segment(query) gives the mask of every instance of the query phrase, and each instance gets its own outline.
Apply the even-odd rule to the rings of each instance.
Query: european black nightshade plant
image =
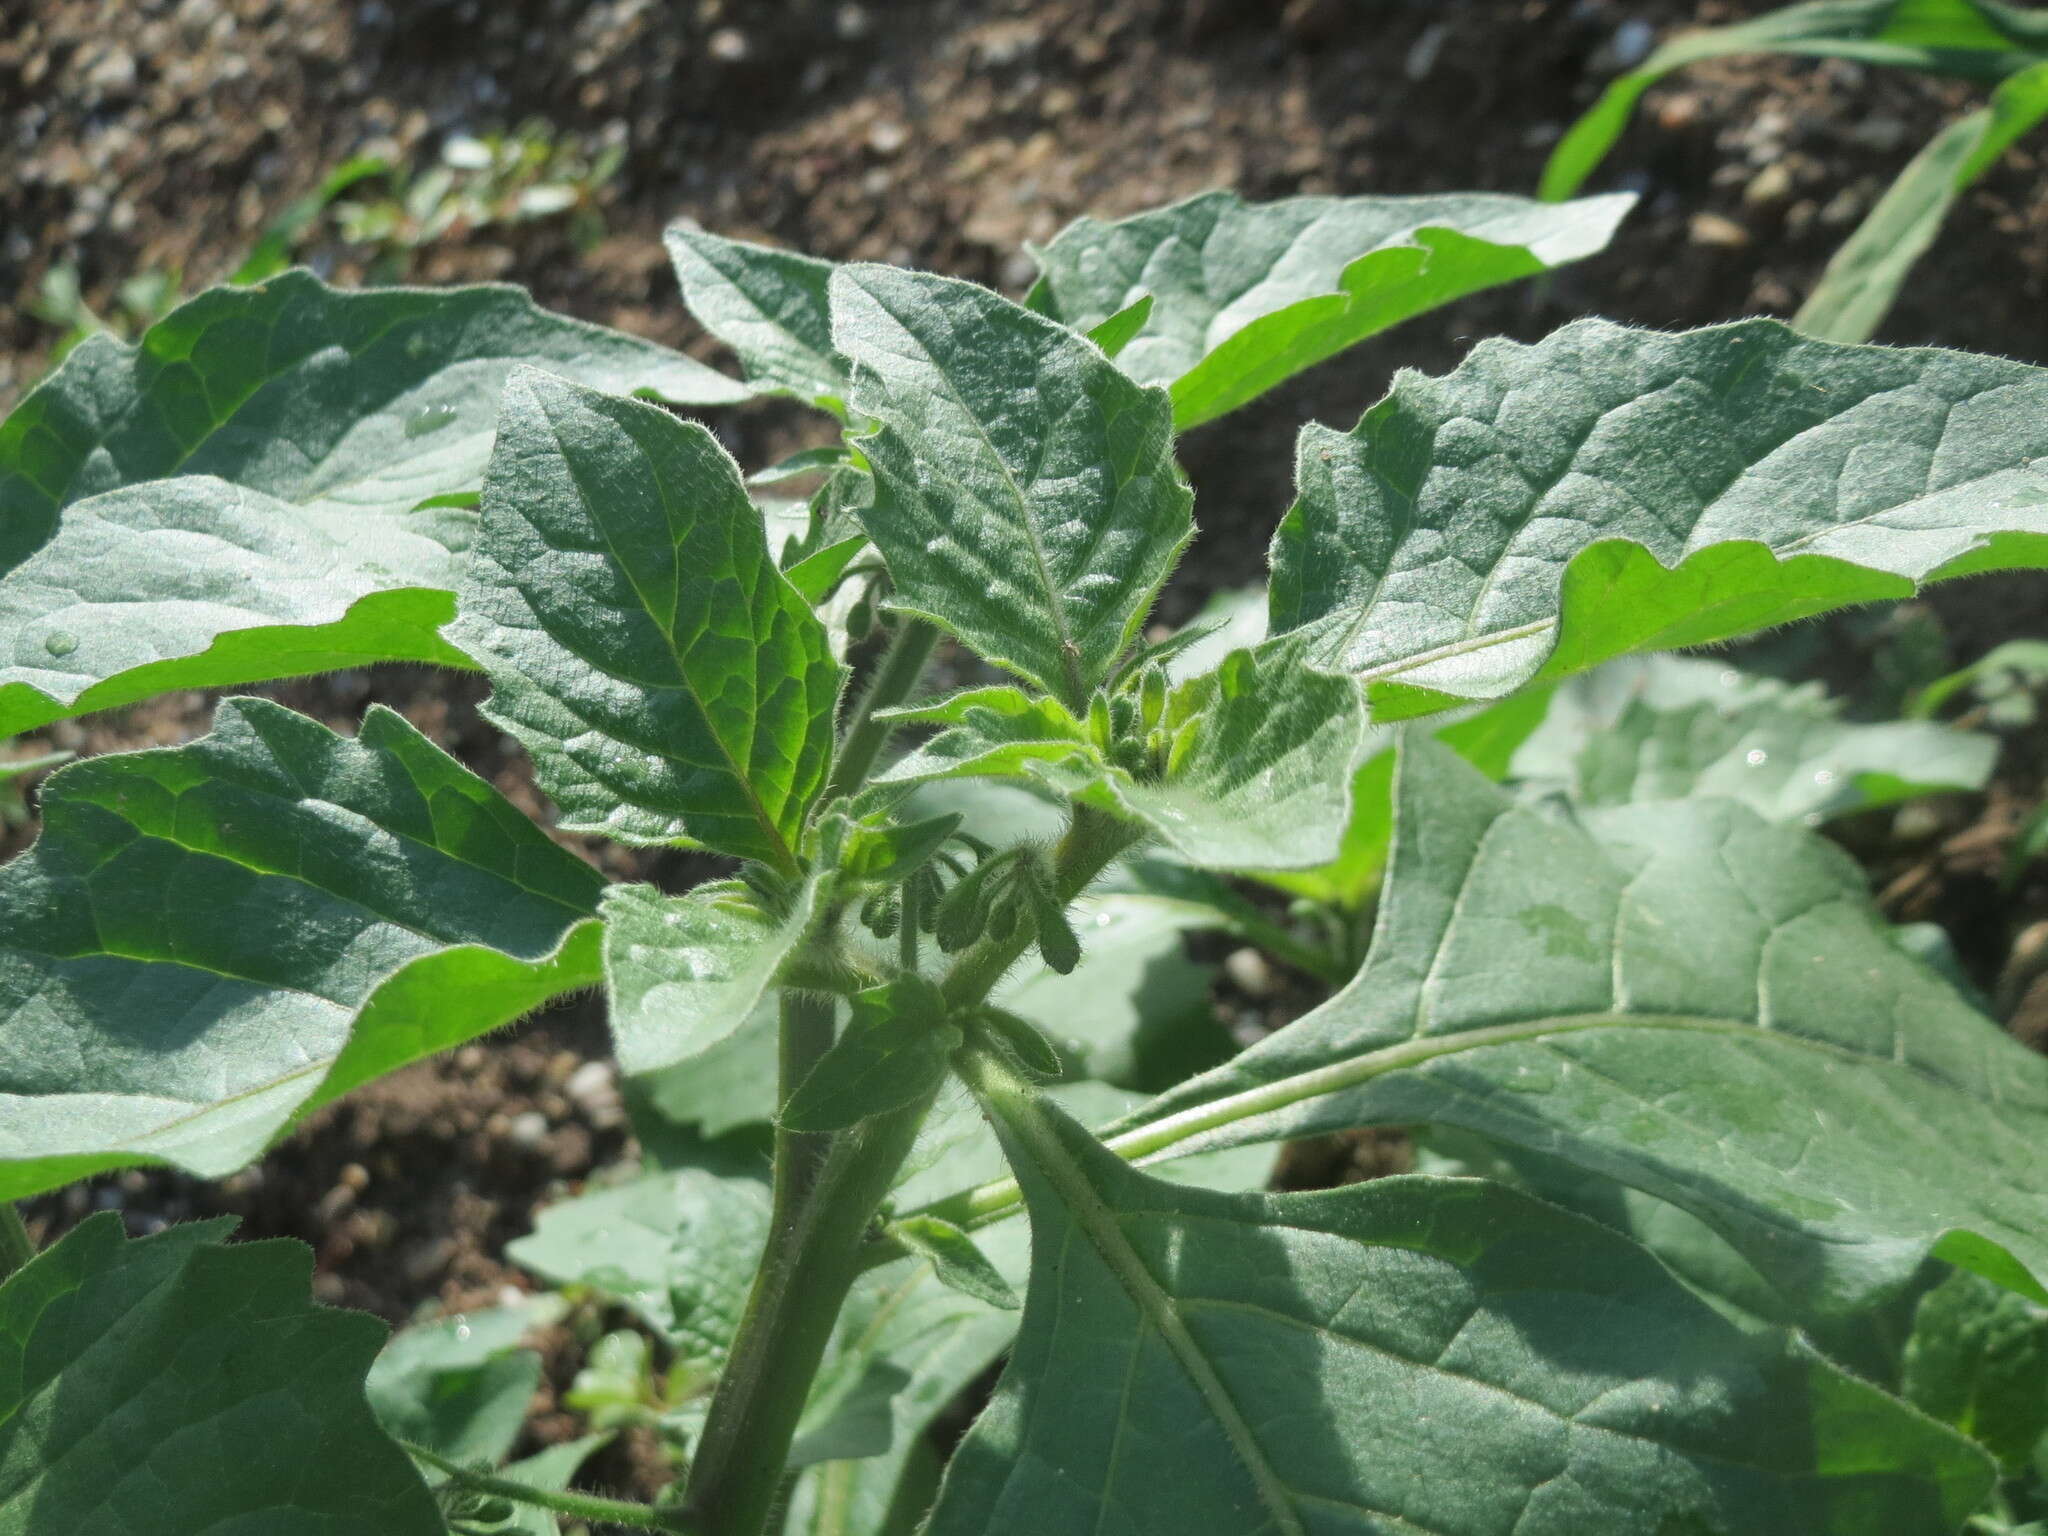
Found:
[[[351,1086],[601,984],[649,1168],[549,1210],[512,1254],[537,1275],[613,1295],[666,1350],[658,1380],[636,1331],[601,1344],[572,1398],[606,1426],[653,1425],[687,1465],[655,1506],[570,1489],[590,1439],[506,1465],[539,1366],[516,1343],[547,1302],[400,1334],[308,1303],[304,1252],[194,1224],[133,1241],[102,1215],[33,1257],[9,1205],[0,1304],[0,1533],[555,1531],[560,1518],[693,1533],[1401,1533],[1910,1535],[2017,1524],[2040,1498],[2048,1258],[2048,1062],[2018,1046],[1876,915],[1856,868],[1807,824],[1934,785],[1982,782],[1984,744],[1937,725],[1850,726],[1812,696],[1671,661],[1562,681],[1630,654],[1698,645],[2048,552],[2048,373],[1987,357],[1829,345],[1763,321],[1666,336],[1585,320],[1533,345],[1484,343],[1443,379],[1404,374],[1350,433],[1309,426],[1250,642],[1148,630],[1150,605],[1195,526],[1173,436],[1409,314],[1596,250],[1626,206],[1481,197],[1244,203],[1222,193],[1055,238],[1025,304],[942,276],[821,262],[677,228],[670,238],[687,301],[748,370],[743,384],[650,345],[539,313],[513,290],[332,292],[301,273],[193,300],[130,346],[89,340],[0,426],[0,737],[151,694],[394,659],[481,670],[565,830],[730,855],[734,875],[679,894],[603,880],[395,714],[373,709],[350,738],[263,699],[228,699],[204,740],[72,764],[47,781],[41,839],[0,875],[0,1196],[147,1162],[224,1175]],[[1215,1027],[1179,933],[1226,927],[1331,983],[1331,999],[1239,1055]],[[1269,1143],[1371,1124],[1416,1127],[1430,1171],[1316,1194],[1262,1194]],[[662,407],[788,393],[837,416],[842,440],[747,482],[708,431]],[[926,661],[947,633],[999,669],[961,692],[926,696]],[[956,1447],[928,1431],[1006,1350],[1001,1385]],[[821,482],[805,505],[767,500],[800,471]],[[1243,881],[1299,896],[1298,923]],[[1363,966],[1346,926],[1374,912]]]

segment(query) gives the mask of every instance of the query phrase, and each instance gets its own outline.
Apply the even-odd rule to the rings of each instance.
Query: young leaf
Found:
[[[507,386],[476,550],[465,574],[461,613],[450,635],[480,660],[495,686],[488,714],[532,751],[541,784],[563,809],[563,826],[638,843],[693,842],[792,872],[799,833],[828,772],[840,673],[821,623],[777,570],[736,467],[708,431],[651,406],[580,388],[534,370],[519,370]]]
[[[1559,787],[1581,804],[1600,805],[1706,796],[1739,800],[1769,820],[1811,823],[1934,791],[1982,789],[1997,758],[1997,742],[1991,736],[1915,721],[1856,724],[1840,719],[1838,705],[1813,685],[1795,688],[1769,678],[1741,674],[1715,661],[1657,656],[1617,660],[1555,691],[1547,715],[1514,756],[1510,776],[1539,787]]]
[[[441,503],[475,490],[491,446],[500,387],[514,364],[536,364],[600,389],[644,390],[681,403],[720,403],[748,390],[665,348],[541,311],[517,288],[332,290],[305,272],[287,272],[257,288],[215,289],[185,303],[129,346],[100,334],[81,345],[0,424],[0,737],[174,688],[215,687],[386,659],[466,664],[434,631],[451,617],[455,567],[472,536],[474,513]]]
[[[653,1174],[552,1205],[538,1215],[533,1233],[506,1245],[509,1259],[551,1284],[589,1286],[630,1308],[689,1362],[702,1367],[720,1366],[727,1356],[768,1231],[769,1209],[767,1186],[754,1178],[720,1178],[694,1168]]]
[[[0,1286],[0,1531],[75,1536],[207,1536],[232,1530],[316,1530],[336,1536],[439,1536],[444,1528],[432,1498],[402,1451],[378,1428],[364,1399],[364,1380],[385,1330],[374,1318],[311,1304],[312,1255],[302,1244],[281,1240],[223,1246],[229,1222],[194,1223],[131,1242],[123,1237],[119,1215],[104,1212],[87,1221]]]
[[[220,706],[213,734],[183,747],[98,757],[64,769],[45,786],[42,839],[0,874],[0,1170],[0,1199],[24,1195],[102,1170],[158,1160],[216,1177],[252,1158],[289,1122],[375,1076],[487,1032],[598,978],[598,875],[391,711],[372,708],[353,742],[269,701],[231,700]]]
[[[1956,199],[2014,143],[2048,115],[2048,56],[2043,61],[2008,78],[1994,91],[1989,105],[1951,124],[1914,158],[1845,243],[1832,255],[1820,280],[1793,320],[1794,326],[1805,334],[1837,342],[1866,342],[1876,333],[1914,265],[1932,244]]]
[[[1108,224],[1083,217],[1034,254],[1042,273],[1032,305],[1079,330],[1122,324],[1145,295],[1155,300],[1132,339],[1108,352],[1139,382],[1170,387],[1176,427],[1185,430],[1236,409],[1293,375],[1407,319],[1471,293],[1585,258],[1604,247],[1634,198],[1611,194],[1556,208],[1520,198],[1480,194],[1416,197],[1301,197],[1249,205],[1234,192],[1216,191]]]
[[[1861,873],[1836,847],[1727,802],[1664,803],[1591,812],[1578,824],[1516,802],[1447,750],[1417,735],[1405,746],[1397,790],[1399,835],[1368,965],[1343,993],[1224,1066],[1159,1099],[1120,1148],[1147,1148],[1207,1131],[1209,1143],[1296,1136],[1364,1124],[1444,1123],[1539,1150],[1645,1190],[1703,1218],[1806,1310],[1846,1315],[1900,1289],[1930,1252],[2048,1300],[2048,1060],[2024,1048],[1898,947],[1864,895]]]
[[[913,1253],[931,1263],[939,1282],[1000,1309],[1013,1310],[1021,1305],[1012,1288],[968,1234],[947,1221],[931,1216],[912,1216],[891,1224],[887,1231]]]
[[[1154,300],[1153,295],[1146,293],[1086,329],[1085,333],[1108,357],[1115,358],[1142,330],[1150,315]]]
[[[807,1133],[839,1130],[918,1100],[944,1079],[950,1054],[961,1042],[960,1030],[946,1021],[944,1001],[933,984],[912,973],[855,995],[850,1019],[839,1039],[793,1091],[779,1118],[786,1129]]]
[[[1703,644],[1857,602],[1909,594],[1917,583],[2048,560],[2048,370],[1957,352],[1848,347],[1805,339],[1775,321],[1754,321],[1667,336],[1582,320],[1533,345],[1485,342],[1441,380],[1406,373],[1349,435],[1310,425],[1300,436],[1299,497],[1274,538],[1273,631],[1306,630],[1313,664],[1356,673],[1369,683],[1378,721],[1507,693],[1536,678],[1567,675],[1623,653]]]
[[[1385,1530],[1560,1536],[1682,1531],[1731,1536],[1914,1536],[1955,1527],[1989,1489],[1989,1468],[1974,1447],[1823,1361],[1786,1332],[1748,1335],[1719,1318],[1639,1247],[1597,1225],[1484,1181],[1397,1177],[1310,1195],[1214,1195],[1162,1184],[1128,1169],[1057,1112],[983,1080],[1033,1219],[1032,1270],[1021,1336],[995,1400],[955,1455],[928,1536],[1227,1530],[1298,1536]]]
[[[1902,1391],[1907,1399],[1936,1418],[1959,1429],[1990,1451],[2010,1475],[2023,1472],[2048,1434],[2048,1310],[1968,1272],[1954,1272],[1920,1299],[1905,1352]]]
[[[960,778],[1009,777],[1076,783],[1089,782],[1104,768],[1083,724],[1058,700],[1005,686],[968,690],[932,704],[889,711],[878,717],[899,724],[939,724],[949,726],[873,777],[877,785],[913,785]]]
[[[1309,868],[1323,864],[1338,854],[1349,807],[1353,772],[1369,742],[1363,696],[1350,679],[1323,675],[1305,665],[1302,643],[1284,638],[1229,655],[1215,671],[1179,686],[1167,706],[1167,729],[1180,734],[1160,781],[1118,782],[1118,799],[1154,828],[1175,851],[1197,865],[1221,869]]]
[[[836,412],[842,409],[849,387],[846,363],[834,350],[827,290],[834,267],[829,262],[776,248],[726,239],[679,221],[663,233],[688,309],[706,329],[735,350],[754,388],[792,395]]]
[[[1550,201],[1570,197],[1600,163],[1621,133],[1640,96],[1667,73],[1690,64],[1734,53],[1776,52],[1898,66],[1982,81],[1997,81],[2048,54],[2048,15],[1998,0],[1806,0],[1733,25],[1683,33],[1658,48],[1639,67],[1610,84],[1591,110],[1572,126],[1553,151],[1541,178],[1541,196]]]
[[[543,1377],[540,1355],[521,1343],[531,1331],[557,1321],[568,1308],[558,1296],[538,1296],[521,1303],[460,1314],[406,1327],[392,1336],[369,1369],[364,1391],[377,1420],[393,1437],[462,1463],[496,1466],[510,1453],[523,1427],[530,1402]]]
[[[835,271],[831,281],[835,345],[855,364],[852,404],[877,427],[858,441],[874,472],[874,500],[859,515],[890,566],[899,606],[943,624],[987,658],[1028,677],[1078,711],[1131,641],[1157,590],[1192,532],[1191,496],[1172,457],[1170,408],[1163,392],[1138,386],[1083,338],[972,283],[858,264]]]
[[[603,958],[610,1026],[621,1068],[628,1073],[656,1072],[696,1057],[731,1036],[747,1019],[810,924],[816,887],[805,881],[791,911],[780,918],[765,912],[739,882],[712,882],[672,898],[645,884],[614,886],[605,893]]]

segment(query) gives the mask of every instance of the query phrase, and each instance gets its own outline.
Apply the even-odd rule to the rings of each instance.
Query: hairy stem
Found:
[[[36,1250],[17,1207],[10,1201],[0,1201],[0,1283],[4,1281],[36,1256]]]
[[[814,1181],[787,1213],[779,1209],[689,1474],[685,1507],[702,1536],[760,1536],[777,1499],[792,1438],[847,1292],[864,1269],[862,1250],[871,1219],[907,1156],[932,1099],[928,1094],[913,1104],[836,1134]]]
[[[444,1473],[456,1486],[472,1492],[547,1509],[586,1520],[690,1536],[695,1536],[700,1527],[687,1522],[682,1510],[571,1492],[540,1489],[526,1484],[473,1471],[422,1446],[401,1439],[400,1444],[410,1455]]]
[[[760,1536],[776,1500],[794,1431],[847,1292],[869,1265],[871,1219],[891,1187],[931,1104],[929,1093],[911,1105],[832,1136],[816,1177],[800,1185],[787,1176],[787,1152],[778,1150],[777,1195],[769,1238],[690,1472],[685,1506],[706,1536]],[[1142,835],[1137,828],[1097,811],[1079,806],[1053,860],[1058,899],[1069,903]],[[1026,932],[998,944],[985,939],[962,955],[941,984],[954,1007],[977,1005],[1031,942]],[[786,1027],[784,1067],[793,1063]]]
[[[836,1007],[831,996],[784,990],[780,1002],[778,1106],[786,1101],[834,1043]],[[793,1222],[795,1211],[808,1193],[829,1151],[830,1135],[793,1133],[778,1126],[775,1137],[773,1213],[775,1227]]]
[[[904,702],[916,687],[940,635],[937,627],[924,619],[906,618],[901,623],[848,720],[827,792],[827,798],[855,793],[866,781],[894,728],[889,722],[876,719],[877,713]]]

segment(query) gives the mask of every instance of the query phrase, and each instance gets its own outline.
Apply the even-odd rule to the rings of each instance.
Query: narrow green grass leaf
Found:
[[[540,310],[517,288],[332,290],[305,272],[287,272],[256,288],[214,289],[182,305],[131,345],[98,335],[80,346],[0,424],[0,737],[174,688],[215,687],[387,659],[467,665],[435,632],[450,616],[454,572],[474,533],[475,513],[454,502],[475,491],[492,445],[499,390],[515,364],[537,364],[599,389],[646,391],[680,403],[723,403],[749,392],[674,351]]]
[[[369,1079],[510,1022],[554,997],[598,981],[598,875],[391,711],[372,709],[354,742],[271,702],[232,699],[220,707],[213,734],[184,747],[98,757],[62,770],[45,786],[41,840],[0,874],[0,1198],[34,1193],[104,1169],[158,1161],[217,1177],[253,1158],[292,1120]]]
[[[1846,242],[1834,253],[1815,288],[1792,321],[1797,329],[1816,338],[1851,343],[1868,341],[1877,332],[1911,270],[1933,242],[1957,197],[2013,144],[2048,115],[2048,57],[2008,78],[1994,91],[1989,105],[1948,126],[1909,163]]]
[[[829,771],[835,704],[842,677],[822,624],[774,565],[759,517],[731,460],[707,430],[646,404],[587,390],[535,370],[520,370],[506,387],[498,441],[485,490],[480,538],[464,576],[461,614],[449,634],[481,662],[495,685],[486,713],[529,747],[541,785],[562,808],[564,827],[630,842],[699,844],[793,872],[801,829]]]
[[[1745,1335],[1684,1288],[1649,1254],[1616,1233],[1494,1184],[1410,1176],[1309,1195],[1217,1195],[1164,1184],[1130,1170],[1059,1113],[984,1082],[1032,1216],[1032,1269],[1021,1335],[995,1399],[957,1452],[928,1528],[930,1536],[1081,1536],[1222,1531],[1321,1536],[1387,1531],[1488,1536],[1635,1536],[1652,1531],[1718,1536],[1913,1536],[1954,1529],[1989,1489],[1989,1465],[1966,1441],[1826,1363],[1784,1331]]]
[[[1032,300],[1044,312],[1092,336],[1102,329],[1116,345],[1103,346],[1134,379],[1171,388],[1176,426],[1183,431],[1232,411],[1303,370],[1407,319],[1482,289],[1540,273],[1601,250],[1634,199],[1614,194],[1556,208],[1520,198],[1482,194],[1416,197],[1302,197],[1250,205],[1233,192],[1216,191],[1114,222],[1080,218],[1034,254],[1043,273]]]
[[[1805,0],[1732,25],[1681,33],[1652,53],[1639,67],[1612,82],[1591,110],[1573,124],[1551,154],[1541,178],[1540,196],[1553,201],[1571,196],[1595,170],[1623,131],[1638,99],[1663,76],[1686,65],[1732,54],[1770,52],[1905,67],[1992,83],[2048,56],[2048,17],[2033,9],[1994,0]]]
[[[11,1536],[212,1536],[231,1531],[317,1531],[326,1536],[438,1536],[445,1529],[433,1499],[403,1452],[378,1427],[364,1398],[364,1381],[386,1329],[367,1315],[312,1305],[312,1254],[303,1244],[281,1240],[222,1246],[230,1222],[194,1223],[133,1241],[123,1238],[119,1215],[102,1212],[0,1285],[0,1530]]]
[[[1299,441],[1299,496],[1273,541],[1272,630],[1308,630],[1311,661],[1364,678],[1380,721],[1504,695],[1532,680],[1571,674],[1623,653],[1705,644],[1850,604],[1907,595],[1921,582],[2048,561],[2048,370],[1965,353],[1842,346],[1803,338],[1778,322],[1756,321],[1671,335],[1583,320],[1534,345],[1484,342],[1445,378],[1405,374],[1349,435],[1310,425]]]
[[[1801,830],[1771,825],[1731,801],[1670,802],[1592,811],[1576,822],[1514,800],[1445,748],[1417,735],[1406,746],[1397,788],[1399,834],[1370,957],[1359,977],[1335,998],[1218,1069],[1160,1098],[1115,1145],[1125,1150],[1304,1135],[1358,1125],[1444,1123],[1538,1150],[1666,1199],[1708,1222],[1784,1292],[1816,1315],[1850,1314],[1900,1290],[1930,1253],[2048,1301],[2048,1060],[2026,1049],[1895,944],[1846,854]]]
[[[974,284],[869,264],[840,267],[830,279],[835,345],[855,364],[854,408],[878,425],[858,442],[874,472],[874,500],[858,514],[890,566],[899,606],[943,624],[987,658],[1030,679],[1077,711],[1122,655],[1191,532],[1191,495],[1171,454],[1171,411],[1164,391],[1138,386],[1089,341]]]

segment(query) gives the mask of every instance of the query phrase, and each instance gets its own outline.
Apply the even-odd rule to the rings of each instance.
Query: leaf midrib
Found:
[[[1012,1130],[1121,1288],[1138,1309],[1143,1324],[1156,1331],[1222,1429],[1253,1482],[1260,1499],[1281,1536],[1308,1536],[1289,1490],[1265,1454],[1211,1362],[1186,1327],[1172,1296],[1148,1269],[1109,1207],[1050,1127],[1033,1094],[1014,1095],[999,1087],[994,1096],[1005,1124]],[[1142,1333],[1134,1348],[1142,1347]]]
[[[798,862],[786,836],[769,812],[747,767],[741,764],[713,721],[702,692],[692,680],[689,663],[677,642],[674,625],[686,577],[681,566],[681,547],[674,535],[677,508],[670,495],[666,477],[658,472],[651,474],[671,540],[671,552],[677,557],[675,601],[666,620],[642,585],[633,565],[620,555],[608,521],[597,512],[597,504],[585,486],[578,457],[569,450],[553,414],[539,397],[528,392],[537,413],[546,423],[558,455],[573,485],[587,521],[603,542],[608,562],[621,574],[644,612],[654,621],[675,664],[678,681],[673,685],[653,685],[665,691],[670,687],[689,697],[757,824],[786,870],[795,870]],[[623,423],[616,423],[652,470],[655,457]],[[584,656],[585,664],[608,677],[618,678],[608,663]],[[555,645],[563,642],[543,620],[542,630]],[[759,693],[753,699],[752,723],[759,726]],[[538,526],[529,523],[552,546]],[[666,751],[660,751],[665,760],[674,761]],[[562,649],[576,655],[574,649],[564,644]],[[571,710],[582,719],[582,710]],[[636,687],[651,686],[635,682]]]
[[[1019,523],[1033,557],[1040,583],[1046,594],[1061,657],[1075,655],[1077,651],[1065,607],[1064,595],[1055,585],[1038,530],[1031,515],[1030,504],[977,412],[961,397],[950,376],[908,322],[882,296],[864,285],[862,291],[897,325],[918,350],[943,393],[960,412],[995,463],[1010,494],[1016,504]],[[957,485],[961,482],[941,464],[934,464]],[[911,448],[913,456],[923,463],[935,463]],[[899,434],[908,446],[908,437],[892,424],[888,429]]]

